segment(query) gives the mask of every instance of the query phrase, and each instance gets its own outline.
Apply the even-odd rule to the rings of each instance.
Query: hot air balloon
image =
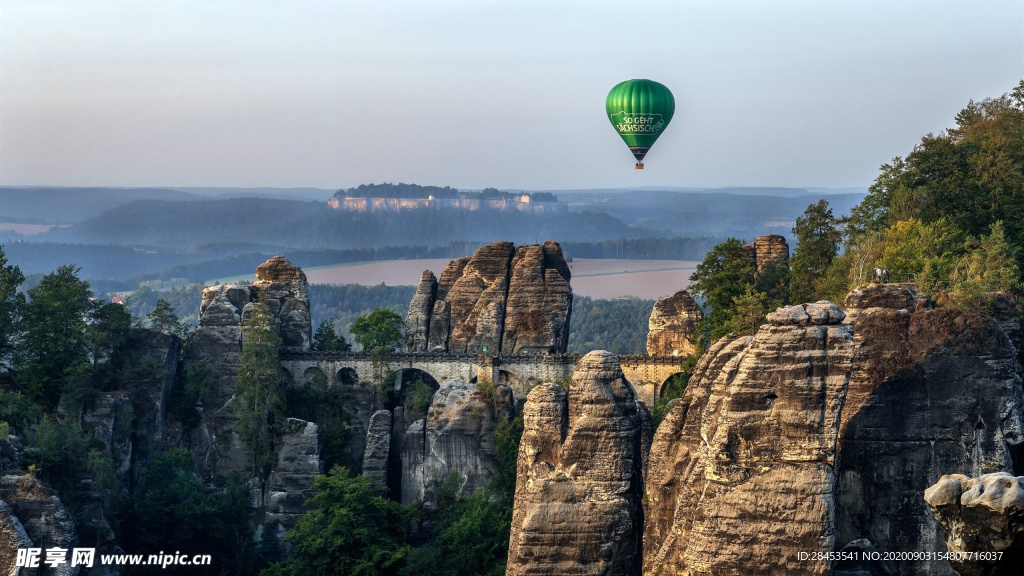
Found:
[[[634,79],[617,84],[609,93],[606,100],[606,111],[613,126],[637,159],[636,169],[643,169],[643,158],[670,122],[674,112],[674,99],[669,89],[660,83],[644,79]]]

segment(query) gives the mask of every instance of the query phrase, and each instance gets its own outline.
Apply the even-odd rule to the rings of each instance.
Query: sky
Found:
[[[403,182],[464,188],[567,189],[648,186],[721,187],[727,186],[866,187],[873,181],[881,164],[910,151],[922,135],[952,126],[955,114],[969,102],[1009,92],[1024,76],[1024,1],[971,2],[930,0],[581,2],[460,0],[405,1],[151,0],[92,1],[0,0],[0,185],[300,187],[345,188],[363,183]],[[675,116],[638,171],[633,158],[605,116],[604,99],[612,86],[629,78],[648,78],[665,84],[676,96]]]

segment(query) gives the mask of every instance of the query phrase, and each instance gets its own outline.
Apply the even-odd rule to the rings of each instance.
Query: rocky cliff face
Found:
[[[800,561],[797,552],[833,548],[834,483],[836,460],[835,445],[843,398],[852,368],[854,349],[852,327],[841,323],[845,315],[834,305],[825,303],[779,309],[755,336],[720,340],[702,357],[688,386],[687,398],[675,403],[654,436],[646,484],[644,574],[827,574],[829,562]]]
[[[943,551],[943,535],[921,495],[946,472],[974,475],[1012,471],[1021,440],[1023,398],[1015,348],[998,321],[984,315],[945,308],[935,309],[909,285],[873,285],[853,291],[845,301],[848,316],[826,302],[776,310],[754,337],[722,339],[701,358],[683,399],[674,402],[654,437],[646,477],[644,573],[730,574],[735,573],[953,575],[946,562],[885,562],[831,566],[826,562],[798,562],[796,552],[818,550]]]
[[[304,273],[282,256],[276,256],[257,267],[257,282],[248,286],[222,285],[204,289],[197,329],[185,353],[186,360],[200,362],[206,367],[206,381],[212,391],[205,405],[201,427],[192,440],[192,449],[207,477],[225,475],[233,469],[245,469],[245,452],[235,432],[236,418],[232,402],[235,382],[241,359],[242,328],[258,298],[264,294],[276,320],[276,327],[282,339],[282,351],[307,351],[312,340],[307,281]]]
[[[443,384],[433,395],[426,418],[412,422],[406,430],[402,444],[401,473],[401,501],[406,504],[419,500],[424,503],[424,509],[429,512],[436,508],[437,489],[453,473],[456,477],[462,494],[468,495],[487,486],[496,465],[494,435],[494,427],[497,422],[508,422],[513,416],[514,403],[511,390],[505,386],[498,386],[491,397],[485,397],[474,384],[457,381],[450,381]]]
[[[841,457],[837,477],[836,544],[867,538],[880,551],[943,550],[942,535],[921,495],[944,474],[979,475],[1012,470],[1022,439],[1022,394],[1015,349],[996,321],[987,316],[948,308],[926,309],[926,302],[908,285],[872,285],[851,292],[845,303],[854,321],[857,363],[851,378],[840,425],[839,446]],[[949,565],[939,562],[906,562],[893,565],[894,573],[906,575],[952,575]]]
[[[652,355],[677,356],[692,356],[696,350],[690,339],[695,333],[703,316],[702,310],[684,289],[670,296],[656,301],[649,320],[649,332],[647,338],[647,354]]]
[[[944,532],[947,551],[957,553],[950,563],[960,576],[1007,576],[1020,574],[1024,565],[1024,478],[1003,472],[983,475],[975,479],[961,474],[943,476],[925,492],[925,498]]]
[[[634,394],[624,378],[615,355],[597,350],[581,359],[568,391],[554,384],[542,384],[531,390],[524,408],[524,432],[519,451],[518,471],[507,575],[574,575],[579,574],[628,575],[639,574],[642,515],[641,427]]]
[[[70,550],[80,544],[74,518],[56,493],[27,472],[11,471],[0,476],[0,516],[0,539],[25,547],[26,539],[31,543],[26,546],[44,548],[58,547]],[[48,572],[61,576],[76,576],[81,567],[62,564]],[[9,562],[9,549],[0,553],[0,566]],[[45,554],[40,561],[40,571],[46,569]]]
[[[567,345],[572,299],[569,270],[558,243],[549,241],[542,245],[522,246],[517,251],[511,242],[496,242],[480,248],[473,257],[454,260],[445,268],[436,287],[429,272],[424,273],[407,315],[407,349],[414,352],[478,353],[482,352],[511,354],[564,352]]]
[[[288,418],[280,441],[277,460],[260,495],[262,507],[265,513],[263,517],[263,530],[269,532],[281,545],[286,532],[306,510],[305,502],[314,495],[312,484],[316,476],[324,473],[320,452],[320,439],[319,430],[316,424],[295,418]]]

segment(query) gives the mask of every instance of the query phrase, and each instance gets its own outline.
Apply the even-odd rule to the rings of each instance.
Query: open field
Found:
[[[573,293],[596,298],[612,298],[629,295],[645,298],[660,298],[686,287],[697,263],[692,261],[655,260],[576,259],[571,264]],[[422,270],[429,269],[438,277],[449,259],[426,259],[422,260],[401,260],[309,268],[305,270],[309,283],[376,285],[382,283],[389,285],[416,285]]]

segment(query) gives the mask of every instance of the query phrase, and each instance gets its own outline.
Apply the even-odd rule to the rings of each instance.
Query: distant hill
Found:
[[[203,197],[177,190],[156,188],[98,188],[76,187],[0,187],[0,221],[30,220],[39,223],[57,224],[78,222],[101,214],[116,207],[137,200],[169,200],[178,201],[203,199]]]
[[[810,194],[802,189],[786,189],[806,192],[797,196],[739,194],[731,192],[737,190],[763,192],[776,189],[757,189],[737,188],[706,192],[686,192],[666,190],[634,190],[627,193],[604,191],[582,192],[558,192],[560,199],[569,203],[569,210],[597,212],[613,215],[631,226],[668,231],[670,235],[691,236],[728,236],[747,237],[773,233],[789,236],[796,219],[811,204],[823,198],[829,202],[836,216],[847,213],[863,199],[863,194]]]
[[[69,227],[40,234],[35,240],[100,244],[112,243],[169,247],[189,247],[199,244],[233,242],[248,242],[300,248],[370,248],[412,245],[439,246],[455,241],[487,242],[505,240],[530,243],[554,238],[564,241],[594,241],[631,237],[644,238],[658,235],[655,231],[629,226],[610,214],[587,212],[552,214],[487,211],[435,211],[417,210],[383,213],[350,213],[329,209],[325,203],[253,198],[177,202],[145,200],[122,205]]]
[[[334,190],[306,187],[284,188],[263,187],[253,188],[223,187],[174,187],[169,189],[197,195],[221,199],[247,197],[293,200],[306,200],[325,201],[334,194]]]

